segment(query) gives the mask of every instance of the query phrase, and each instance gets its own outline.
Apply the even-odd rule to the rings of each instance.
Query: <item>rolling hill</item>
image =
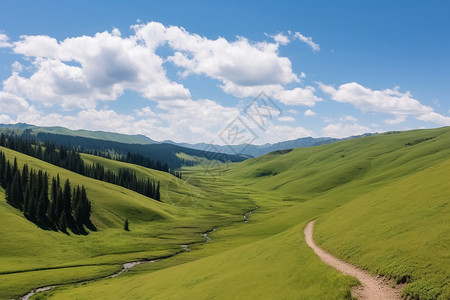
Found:
[[[317,147],[275,151],[263,156],[232,164],[226,169],[216,173],[206,172],[201,165],[183,168],[183,181],[166,173],[90,155],[82,155],[86,164],[100,161],[110,169],[131,168],[141,176],[158,177],[167,192],[159,203],[129,190],[81,176],[4,148],[10,157],[17,156],[21,165],[25,162],[84,184],[93,203],[93,220],[100,230],[85,237],[70,236],[38,229],[1,200],[0,223],[2,242],[0,297],[5,298],[23,294],[34,287],[58,283],[68,283],[109,274],[123,262],[180,254],[151,263],[141,264],[115,278],[98,280],[90,283],[63,285],[39,295],[50,299],[187,299],[350,299],[350,287],[358,283],[321,262],[304,241],[302,231],[308,221],[317,219],[315,238],[318,244],[338,257],[370,271],[406,283],[403,295],[418,299],[450,299],[450,264],[448,252],[450,241],[450,189],[448,170],[450,166],[450,128],[387,133],[338,142]],[[125,217],[130,218],[131,230],[128,234],[121,228]],[[208,243],[200,233],[214,229]],[[188,245],[190,251],[183,251],[181,245]],[[25,239],[28,246],[22,247]]]

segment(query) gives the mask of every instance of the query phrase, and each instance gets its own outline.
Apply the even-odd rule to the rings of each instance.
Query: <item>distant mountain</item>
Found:
[[[308,137],[304,138],[301,138],[294,140],[285,141],[273,144],[267,143],[263,145],[242,144],[240,145],[227,146],[213,145],[205,143],[190,144],[188,143],[176,143],[167,139],[164,143],[169,143],[177,145],[184,147],[196,149],[201,150],[206,149],[227,154],[238,154],[256,157],[266,154],[273,151],[290,149],[302,147],[308,147],[332,143],[341,140],[339,139],[325,137],[317,138]]]
[[[54,144],[58,147],[61,145],[74,148],[83,153],[92,154],[109,158],[111,155],[136,164],[147,164],[152,168],[159,170],[164,170],[169,169],[174,170],[186,165],[194,165],[205,162],[205,166],[210,167],[214,166],[211,161],[230,162],[239,162],[250,158],[244,155],[226,155],[222,153],[217,153],[212,149],[196,149],[188,148],[173,144],[155,142],[148,138],[142,139],[152,141],[152,143],[140,143],[130,142],[138,140],[140,136],[131,136],[120,134],[105,132],[94,132],[83,130],[77,130],[75,131],[60,127],[39,127],[21,123],[22,124],[8,125],[0,124],[0,133],[13,134],[26,138],[32,138],[44,143],[49,142]],[[117,142],[117,139],[129,142]],[[112,137],[111,141],[108,137]]]
[[[4,129],[17,130],[21,131],[23,130],[30,129],[36,133],[48,133],[79,137],[89,138],[109,141],[122,143],[133,144],[154,144],[159,143],[143,135],[129,135],[117,133],[101,131],[76,130],[72,130],[62,127],[40,127],[24,123],[19,123],[15,124],[0,124],[0,129]]]
[[[155,141],[143,135],[128,135],[124,134],[100,131],[76,130],[72,130],[62,127],[40,127],[23,123],[15,124],[0,124],[0,130],[15,130],[22,132],[27,129],[31,129],[35,133],[45,133],[102,140],[127,144],[138,144],[142,145],[157,144],[169,144],[197,150],[222,153],[229,155],[234,155],[238,154],[242,157],[255,157],[263,155],[273,151],[315,146],[333,143],[342,140],[355,138],[361,136],[354,136],[342,139],[327,137],[314,138],[310,137],[302,138],[280,142],[272,144],[268,143],[261,145],[244,144],[229,146],[200,143],[193,144],[187,143],[177,143],[170,140],[166,140],[162,142]],[[364,134],[363,137],[372,134]]]

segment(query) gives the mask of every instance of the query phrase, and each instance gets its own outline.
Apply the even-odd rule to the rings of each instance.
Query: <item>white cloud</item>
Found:
[[[292,114],[296,114],[299,112],[297,110],[293,109],[289,109],[288,112]]]
[[[322,83],[318,83],[320,89],[325,93],[330,95],[333,100],[342,103],[349,103],[363,111],[369,111],[399,115],[423,114],[433,111],[431,107],[423,105],[417,100],[412,98],[411,94],[408,92],[402,93],[397,89],[373,90],[365,87],[355,82],[351,82],[342,85],[337,89],[330,85],[326,85]]]
[[[2,113],[13,114],[17,114],[22,113],[28,111],[30,107],[27,101],[24,99],[11,93],[0,91],[0,110]]]
[[[230,82],[242,86],[249,86],[279,84],[285,84],[298,81],[298,77],[293,73],[290,59],[278,56],[278,44],[265,42],[254,43],[243,37],[239,37],[234,41],[230,42],[222,37],[212,40],[205,37],[187,32],[184,28],[175,26],[165,27],[161,24],[152,22],[145,25],[135,25],[136,35],[150,45],[158,45],[167,42],[172,49],[176,51],[174,55],[167,59],[177,66],[185,69],[184,75],[195,74],[203,74],[226,83]]]
[[[38,101],[48,105],[58,104],[67,109],[76,108],[94,108],[97,100],[115,100],[127,89],[139,92],[144,97],[152,100],[189,99],[190,95],[189,91],[180,84],[170,81],[167,77],[163,65],[163,59],[155,53],[155,49],[146,47],[135,35],[125,38],[121,37],[120,32],[114,28],[111,33],[107,32],[98,33],[93,36],[85,36],[68,38],[60,42],[48,36],[22,36],[20,41],[14,43],[13,51],[27,57],[34,58],[33,65],[35,69],[34,73],[28,78],[20,76],[17,72],[13,72],[12,76],[4,81],[4,90],[15,93],[34,101]]]
[[[297,32],[294,34],[294,38],[296,38],[305,43],[315,52],[319,52],[320,51],[320,47],[317,43],[313,42],[312,38],[311,37],[307,37],[300,33],[301,32]]]
[[[278,120],[284,122],[293,122],[296,120],[291,116],[282,116],[284,117],[279,117]]]
[[[348,116],[341,117],[340,120],[341,121],[346,122],[344,121],[355,122],[358,120],[356,118],[350,115],[346,115]]]
[[[373,90],[365,87],[355,82],[340,85],[337,89],[330,85],[326,85],[322,83],[318,83],[320,89],[325,93],[331,96],[331,99],[341,103],[349,103],[363,111],[370,111],[395,115],[395,118],[383,121],[390,125],[398,124],[404,122],[407,117],[411,115],[422,121],[428,121],[443,125],[450,125],[450,117],[444,116],[435,112],[432,107],[421,104],[418,100],[414,99],[409,91],[404,93],[400,92],[398,87],[393,89],[377,90]]]
[[[135,119],[129,115],[120,114],[112,110],[106,109],[97,110],[95,109],[88,109],[79,111],[76,115],[69,115],[65,116],[55,113],[46,114],[41,111],[33,109],[32,111],[26,114],[19,114],[16,122],[21,122],[33,124],[39,126],[61,126],[73,129],[78,129],[99,130],[126,133],[133,133],[133,126]]]
[[[392,119],[388,119],[384,120],[385,123],[391,125],[399,124],[405,121],[406,120],[406,116],[397,116],[397,117]]]
[[[169,61],[181,69],[181,75],[198,74],[204,75],[219,81],[222,89],[227,93],[240,97],[255,96],[262,91],[288,105],[312,105],[321,99],[314,95],[314,87],[285,89],[283,85],[298,82],[306,76],[302,72],[299,77],[293,72],[291,62],[287,57],[281,57],[278,52],[278,46],[288,42],[289,38],[281,33],[274,36],[276,43],[264,42],[253,42],[243,37],[237,37],[233,42],[224,38],[210,39],[187,31],[182,27],[168,26],[155,22],[130,26],[135,33],[125,38],[117,28],[90,36],[69,37],[61,41],[46,35],[21,36],[19,41],[12,43],[12,50],[31,60],[32,74],[28,77],[19,75],[23,67],[15,63],[12,75],[3,82],[4,90],[48,106],[59,105],[66,109],[90,109],[96,107],[97,101],[115,100],[127,90],[135,91],[148,99],[159,101],[181,99],[190,99],[190,92],[182,85],[168,79],[163,63]],[[156,49],[166,44],[174,52],[165,58],[156,54]],[[3,40],[8,38],[3,34]]]
[[[137,116],[156,117],[156,113],[153,112],[150,107],[147,106],[139,110],[135,110]]]
[[[306,116],[314,116],[317,114],[315,112],[309,109],[305,111],[304,114]]]
[[[9,37],[5,34],[0,33],[0,48],[8,48],[12,46],[12,44],[7,41],[9,41]]]
[[[178,100],[159,102],[158,108],[166,111],[158,115],[160,119],[170,124],[164,127],[159,127],[157,131],[152,133],[152,138],[163,140],[169,137],[176,141],[182,141],[203,142],[206,140],[220,142],[218,134],[234,119],[239,115],[239,110],[234,107],[226,107],[219,104],[214,101],[207,99],[202,99],[198,100]]]
[[[0,124],[10,124],[15,123],[13,119],[11,119],[8,115],[2,114],[0,114]]]
[[[323,131],[324,136],[338,138],[342,138],[352,136],[359,135],[373,131],[371,129],[365,126],[354,123],[355,124],[348,124],[336,123],[334,124],[330,124],[324,128],[323,127],[322,133]]]
[[[322,99],[314,95],[315,90],[313,86],[308,86],[304,88],[295,88],[291,90],[286,90],[284,89],[274,93],[274,97],[283,103],[287,105],[299,105],[314,106],[316,102],[322,101]]]
[[[271,36],[276,42],[282,45],[287,45],[290,41],[288,37],[289,36],[287,36],[282,33],[278,33],[277,35]]]
[[[297,87],[289,90],[280,85],[273,85],[251,86],[242,86],[236,85],[228,81],[222,88],[226,93],[231,94],[237,97],[256,97],[262,92],[272,98],[276,99],[285,104],[294,106],[299,105],[314,106],[316,102],[322,101],[322,98],[318,97],[314,94],[315,88],[311,86],[307,86],[304,88]]]
[[[23,66],[20,62],[16,61],[10,66],[12,67],[12,71],[18,73],[22,72],[24,68],[24,64]]]
[[[430,121],[441,125],[450,126],[450,117],[444,116],[438,113],[434,112],[428,112],[428,113],[421,115],[418,117],[416,118],[422,121]]]

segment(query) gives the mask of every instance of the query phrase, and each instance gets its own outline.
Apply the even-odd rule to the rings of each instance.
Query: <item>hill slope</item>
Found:
[[[181,244],[202,242],[203,238],[198,233],[211,229],[211,223],[229,215],[223,213],[219,216],[211,217],[212,221],[205,220],[207,212],[194,208],[188,211],[181,209],[187,193],[195,192],[196,188],[170,174],[133,165],[92,156],[84,155],[86,162],[108,162],[108,169],[128,168],[137,171],[140,176],[147,176],[161,182],[162,203],[146,197],[125,188],[89,178],[55,166],[6,148],[0,147],[10,161],[16,157],[20,168],[25,162],[32,168],[45,170],[52,176],[60,175],[62,182],[68,177],[73,185],[85,185],[89,199],[93,202],[91,219],[99,230],[86,236],[66,235],[60,232],[42,230],[24,218],[20,212],[6,203],[4,190],[0,189],[0,235],[2,242],[0,246],[0,300],[24,294],[32,288],[46,284],[69,282],[108,275],[120,268],[120,263],[137,259],[158,257],[172,255],[182,251]],[[125,218],[129,218],[131,231],[125,233],[123,226]],[[200,201],[205,195],[197,193]]]
[[[404,293],[420,299],[447,299],[450,291],[450,263],[448,254],[450,189],[448,182],[448,168],[450,164],[450,128],[384,134],[310,148],[302,148],[291,151],[281,151],[233,165],[224,175],[212,178],[198,167],[188,169],[197,187],[209,195],[218,195],[213,199],[227,198],[231,205],[235,199],[246,199],[249,204],[260,208],[250,216],[250,223],[233,223],[220,227],[211,235],[212,241],[180,258],[158,265],[141,265],[125,276],[81,286],[70,286],[47,293],[47,297],[59,299],[92,297],[102,299],[134,298],[179,299],[194,297],[200,299],[261,298],[340,299],[349,298],[349,288],[355,281],[322,264],[303,241],[302,229],[309,220],[318,219],[315,238],[322,247],[334,254],[372,272],[390,276],[407,283]],[[218,204],[213,210],[224,207]]]

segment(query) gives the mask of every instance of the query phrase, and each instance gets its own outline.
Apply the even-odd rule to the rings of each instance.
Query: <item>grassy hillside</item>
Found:
[[[441,294],[442,299],[450,299],[450,254],[449,250],[450,242],[450,184],[449,180],[450,160],[443,162],[390,184],[373,192],[368,193],[320,218],[316,230],[317,241],[324,247],[343,259],[383,275],[393,276],[401,281],[413,282],[406,287],[405,292],[421,299],[435,299]]]
[[[138,265],[129,272],[118,277],[87,284],[62,286],[41,296],[53,299],[187,299],[237,299],[349,299],[349,288],[357,282],[321,262],[303,240],[302,229],[309,220],[318,219],[315,238],[319,245],[338,256],[368,270],[408,282],[403,293],[422,299],[448,299],[450,291],[450,264],[448,252],[450,234],[448,170],[450,166],[450,128],[381,134],[317,147],[280,151],[230,166],[224,173],[205,173],[202,166],[186,168],[183,182],[168,174],[87,155],[82,156],[87,163],[99,162],[114,170],[124,166],[135,170],[139,176],[149,176],[160,181],[166,192],[161,204],[127,190],[70,174],[65,175],[85,184],[90,198],[94,199],[94,220],[101,230],[86,237],[67,237],[60,233],[40,232],[42,239],[56,240],[52,254],[62,266],[63,260],[58,253],[72,257],[72,262],[107,263],[142,257],[151,257],[180,250],[180,244],[190,244],[192,251],[155,263]],[[20,224],[37,249],[44,246],[40,239],[32,237],[37,230],[5,204],[0,209],[0,221]],[[11,264],[10,271],[23,267],[23,261],[33,262],[25,253],[14,263],[18,240],[11,235],[5,239],[14,241],[0,250],[8,254],[2,265]],[[126,234],[121,228],[123,216],[129,214],[133,230]],[[195,243],[203,240],[199,233],[216,227],[208,243]],[[249,215],[250,221],[245,223],[242,214],[257,207],[256,211]],[[79,243],[83,238],[84,258],[78,257]],[[39,256],[41,260],[49,252],[45,248]],[[95,272],[107,272],[96,265]]]
[[[26,163],[32,168],[46,170],[52,177],[59,173],[62,181],[69,177],[73,185],[84,185],[92,205],[93,213],[91,217],[99,232],[90,232],[88,236],[66,235],[60,232],[44,231],[25,219],[21,213],[5,203],[4,190],[0,191],[0,235],[2,242],[0,246],[0,298],[6,298],[19,295],[27,290],[45,283],[53,283],[73,281],[96,276],[92,274],[110,274],[112,269],[120,269],[120,263],[140,258],[151,258],[173,254],[181,251],[180,244],[204,241],[198,233],[211,229],[212,225],[193,210],[188,215],[183,207],[172,205],[170,201],[180,203],[184,197],[185,190],[196,190],[192,186],[167,173],[147,169],[110,160],[110,166],[137,168],[143,174],[149,173],[154,180],[160,180],[163,186],[171,185],[170,193],[162,194],[162,200],[167,202],[161,203],[121,187],[85,177],[8,149],[1,148],[10,160],[18,158],[19,167]],[[129,219],[132,232],[124,232],[123,225],[125,218]],[[91,272],[78,272],[72,267],[91,266]],[[58,268],[58,272],[49,272],[43,270]],[[191,214],[196,214],[195,220]],[[36,271],[31,273],[26,271]]]

